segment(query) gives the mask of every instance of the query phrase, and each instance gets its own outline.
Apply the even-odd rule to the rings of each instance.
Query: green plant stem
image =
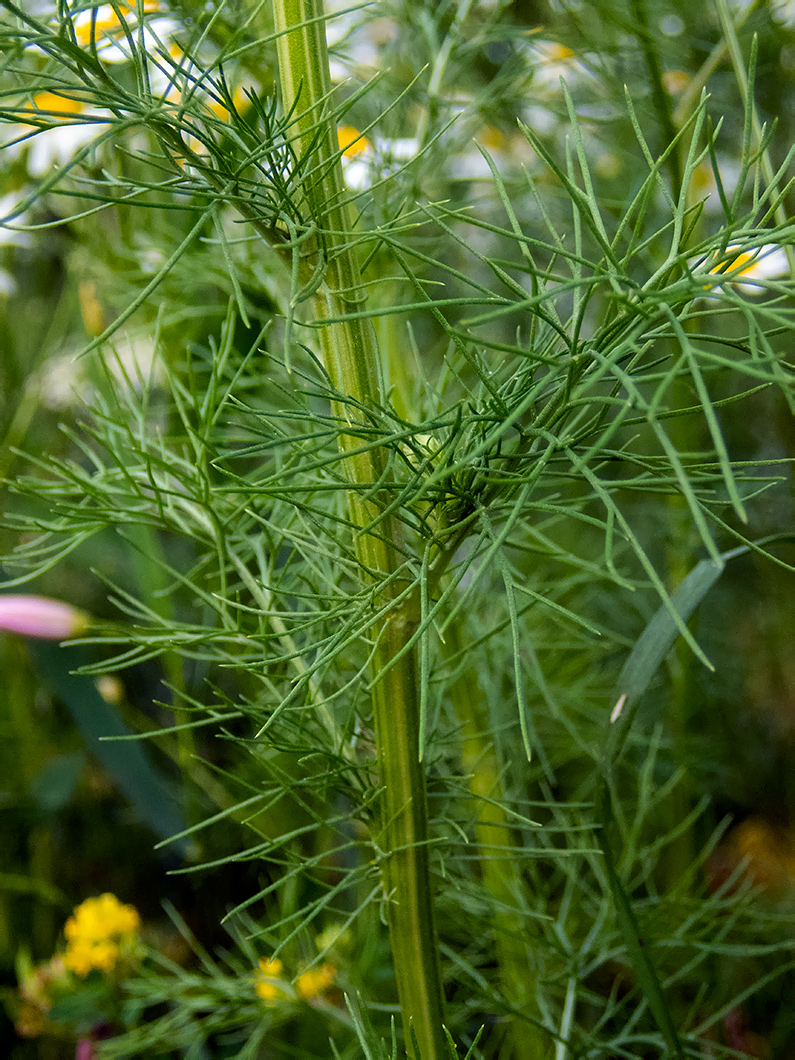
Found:
[[[377,645],[371,665],[373,710],[382,793],[379,844],[397,986],[407,1042],[416,1037],[420,1060],[440,1060],[447,1053],[443,1033],[443,997],[433,909],[428,847],[428,816],[424,774],[418,751],[419,700],[414,651],[404,651],[418,620],[418,603],[412,593],[372,633]],[[377,344],[371,319],[350,317],[364,301],[341,166],[336,127],[330,104],[330,85],[322,0],[273,0],[283,107],[293,115],[293,147],[304,166],[303,188],[306,227],[313,225],[316,235],[305,244],[314,274],[321,277],[313,302],[325,366],[335,388],[351,402],[339,402],[334,410],[344,423],[351,423],[353,407],[377,407],[381,400]],[[375,446],[361,453],[362,439],[341,432],[339,443],[350,488],[348,500],[358,562],[376,584],[381,595],[395,600],[406,586],[397,575],[403,562],[399,523],[388,517],[371,526],[379,508],[363,495],[388,470],[385,451]]]
[[[464,667],[451,687],[456,713],[462,724],[461,758],[463,770],[469,777],[469,787],[474,799],[475,837],[479,855],[481,879],[493,902],[494,910],[492,918],[503,993],[512,1006],[537,1018],[539,1014],[535,970],[532,966],[533,921],[521,913],[524,885],[516,858],[507,852],[502,856],[494,856],[494,846],[514,847],[513,823],[505,809],[502,777],[497,753],[482,706],[477,673],[471,667]],[[515,1018],[508,1024],[507,1035],[514,1060],[542,1060],[548,1053],[545,1036],[534,1024]],[[464,648],[459,625],[456,621],[446,631],[446,646],[450,654],[458,655]]]
[[[651,29],[644,0],[630,0],[630,7],[636,23],[635,32],[645,58],[654,105],[657,114],[663,146],[671,144],[676,137],[677,130],[673,120],[670,98],[663,82],[662,69],[656,45],[655,34]],[[667,162],[671,178],[673,198],[678,201],[681,191],[682,180],[680,146],[676,146],[667,156]]]

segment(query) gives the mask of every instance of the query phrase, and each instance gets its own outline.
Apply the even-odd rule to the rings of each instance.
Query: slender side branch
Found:
[[[380,844],[384,853],[381,873],[389,903],[390,936],[407,1044],[416,1036],[421,1060],[439,1060],[447,1054],[443,1033],[443,997],[431,892],[428,847],[428,816],[424,774],[418,755],[419,702],[414,652],[407,652],[378,680],[378,675],[403,650],[417,625],[416,601],[401,602],[373,634],[378,645],[372,662],[374,719],[382,789]],[[313,300],[319,328],[325,366],[336,389],[359,405],[375,407],[380,401],[378,354],[372,321],[362,318],[343,319],[361,306],[364,297],[354,248],[336,129],[329,103],[330,87],[322,0],[273,0],[284,111],[293,113],[296,154],[306,167],[303,183],[304,205],[318,235],[308,250],[323,278]],[[347,476],[352,485],[348,501],[353,524],[361,528],[371,525],[377,510],[373,503],[363,499],[359,492],[381,479],[386,469],[386,452],[377,448],[359,454],[360,440],[343,434],[339,440]],[[360,564],[379,582],[398,571],[402,561],[399,523],[391,517],[379,520],[377,533],[357,535],[356,548]],[[382,592],[396,598],[404,587],[394,578]],[[347,407],[338,407],[338,416],[350,422]]]

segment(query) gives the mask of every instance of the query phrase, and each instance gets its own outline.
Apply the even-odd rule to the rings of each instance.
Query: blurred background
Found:
[[[174,721],[173,695],[206,697],[207,664],[200,659],[156,654],[99,677],[76,669],[101,663],[108,650],[101,644],[67,647],[0,633],[0,976],[6,1006],[0,1021],[0,1054],[16,1060],[73,1056],[74,1042],[17,1034],[16,965],[22,952],[38,963],[52,956],[71,908],[89,896],[109,891],[139,909],[151,941],[178,961],[188,959],[184,942],[162,910],[169,900],[208,950],[229,944],[220,922],[225,911],[260,888],[271,870],[256,861],[194,875],[171,873],[195,862],[219,859],[238,847],[239,821],[154,849],[159,841],[231,802],[222,774],[230,751],[215,736],[166,734],[139,742],[98,743],[97,735],[167,729]],[[600,203],[620,214],[638,180],[636,145],[622,100],[626,83],[653,151],[663,145],[706,85],[713,114],[725,116],[717,153],[725,180],[738,170],[743,107],[715,8],[710,2],[524,3],[439,4],[385,3],[331,21],[335,80],[353,79],[341,92],[381,70],[386,93],[407,95],[378,128],[368,141],[370,156],[349,152],[349,184],[364,189],[399,156],[398,140],[410,144],[431,108],[415,75],[435,57],[454,18],[466,24],[426,121],[441,129],[452,118],[442,172],[429,160],[411,172],[416,194],[498,209],[473,137],[489,151],[509,187],[538,162],[516,125],[525,121],[556,153],[564,150],[568,122],[559,77],[566,78],[580,119]],[[90,184],[66,180],[26,205],[30,191],[83,146],[76,128],[57,121],[46,135],[27,141],[19,123],[6,125],[0,164],[0,215],[14,217],[0,233],[0,472],[4,479],[0,555],[26,547],[14,517],[49,511],[47,500],[17,491],[44,454],[66,463],[90,460],[85,404],[101,402],[110,370],[134,389],[147,379],[154,414],[169,415],[159,389],[164,371],[189,373],[206,364],[235,292],[216,240],[200,238],[115,338],[116,353],[106,364],[79,353],[130,305],[195,222],[196,204],[184,198],[177,207],[91,212]],[[686,806],[708,795],[709,807],[689,842],[691,855],[721,821],[724,834],[703,869],[716,888],[747,858],[760,905],[786,911],[795,894],[795,574],[751,554],[732,562],[698,611],[693,630],[709,656],[722,662],[712,675],[679,648],[668,663],[666,734],[687,777]],[[120,593],[143,599],[163,614],[189,615],[193,603],[163,590],[163,566],[190,569],[189,543],[133,524],[124,534],[87,525],[85,539],[31,584],[17,585],[19,561],[4,564],[5,592],[34,592],[63,600],[109,622],[118,622]],[[743,4],[733,0],[731,10],[746,57],[754,34],[759,38],[756,95],[761,121],[778,124],[770,149],[778,166],[795,138],[795,2]],[[724,1019],[724,1044],[755,1057],[795,1057],[795,981],[790,974]],[[753,463],[795,457],[791,415],[763,392],[742,405],[726,406],[721,422],[732,451]],[[273,309],[280,278],[247,247],[235,248],[249,318],[233,339],[241,357]],[[212,50],[268,32],[267,15],[244,0],[224,6],[204,46]],[[774,470],[785,482],[754,508],[751,538],[793,527],[792,470],[785,462]],[[263,48],[246,51],[225,68],[230,80],[266,94],[273,90],[273,56]],[[205,5],[175,2],[155,7],[174,43],[192,35]],[[125,158],[105,142],[83,164],[87,176],[138,164],[133,139]],[[720,194],[709,165],[703,166],[704,230],[721,221]],[[672,509],[670,538],[661,544],[673,586],[686,574]],[[665,98],[655,97],[643,44],[652,35]],[[3,92],[19,89],[12,56],[4,63]],[[360,130],[372,119],[367,96],[354,116]],[[24,7],[42,18],[52,17],[47,2]],[[777,554],[795,564],[795,546],[783,545]],[[763,976],[763,965],[749,961],[745,976]],[[553,215],[559,206],[551,184],[547,206]]]

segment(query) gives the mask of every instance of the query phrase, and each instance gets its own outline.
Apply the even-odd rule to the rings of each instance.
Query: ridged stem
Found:
[[[477,671],[465,665],[450,689],[461,724],[461,760],[473,797],[474,829],[482,882],[493,903],[492,925],[503,993],[513,1007],[537,1020],[541,1017],[537,994],[537,975],[533,952],[539,941],[535,924],[522,909],[524,885],[519,867],[519,850],[512,856],[515,823],[505,809],[501,769],[493,738],[489,733]],[[535,1023],[514,1017],[503,1028],[512,1060],[543,1060],[550,1055],[549,1039]],[[453,623],[446,631],[446,646],[451,656],[463,653],[465,648],[458,623]],[[495,846],[505,848],[495,856]]]
[[[377,645],[371,665],[373,714],[382,791],[380,828],[377,838],[388,911],[391,944],[407,1047],[416,1038],[420,1060],[441,1060],[447,1053],[443,1032],[443,997],[433,910],[428,847],[428,816],[424,774],[419,758],[418,724],[419,708],[415,653],[404,650],[417,624],[418,606],[412,596],[397,603],[387,619],[371,632]],[[312,257],[304,274],[311,270],[322,278],[312,300],[326,369],[335,388],[353,403],[336,405],[335,414],[350,423],[350,406],[376,407],[380,402],[378,351],[372,320],[349,316],[361,309],[364,299],[348,210],[335,122],[332,117],[323,0],[273,0],[283,107],[292,117],[291,142],[303,169],[302,225],[315,231],[304,252]],[[356,533],[355,548],[360,565],[380,588],[381,601],[396,600],[405,587],[395,575],[403,562],[399,523],[384,517],[371,533]],[[339,440],[346,477],[350,481],[349,510],[353,526],[361,530],[371,525],[379,508],[362,494],[384,477],[387,454],[377,446],[360,453],[361,439],[342,433]]]

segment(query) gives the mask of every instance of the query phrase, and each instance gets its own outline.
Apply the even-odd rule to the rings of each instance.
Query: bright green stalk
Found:
[[[380,679],[378,675],[405,647],[416,626],[418,608],[414,598],[398,603],[385,622],[371,632],[378,645],[372,662],[374,719],[382,790],[381,830],[377,840],[383,853],[382,870],[385,892],[389,897],[389,924],[397,984],[407,1042],[415,1035],[421,1060],[440,1060],[447,1053],[443,1035],[443,998],[431,893],[428,848],[428,817],[424,775],[418,752],[419,703],[414,652],[408,650]],[[326,368],[335,387],[358,404],[374,406],[380,401],[378,353],[372,322],[367,318],[339,319],[360,308],[364,298],[352,235],[335,124],[330,106],[330,85],[322,0],[273,0],[283,106],[293,114],[293,146],[299,158],[308,162],[303,182],[305,225],[315,225],[316,235],[307,248],[309,270],[323,277],[313,299],[319,331]],[[342,434],[340,443],[346,474],[354,487],[348,496],[352,522],[359,529],[371,525],[378,509],[358,495],[356,487],[365,488],[382,478],[386,467],[385,453],[377,448],[355,454],[362,441]],[[389,518],[380,520],[374,534],[358,533],[355,544],[360,565],[379,581],[397,573],[402,563],[398,523]],[[395,600],[404,586],[394,578],[382,592]],[[350,413],[340,404],[336,414],[347,420]]]

